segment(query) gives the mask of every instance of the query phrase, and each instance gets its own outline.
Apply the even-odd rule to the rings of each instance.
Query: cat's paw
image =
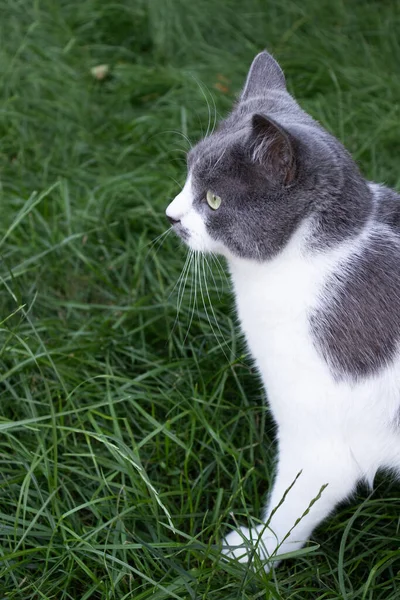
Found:
[[[267,562],[276,549],[276,542],[275,538],[262,536],[262,528],[257,527],[250,529],[242,526],[238,530],[232,531],[225,537],[222,543],[222,552],[226,557],[235,559],[242,563],[247,563],[254,558],[255,554],[265,564],[264,568],[268,571],[272,565]]]
[[[252,537],[248,528],[244,527],[240,527],[240,529],[236,531],[231,531],[224,539],[222,545],[222,553],[229,558],[236,558],[240,562],[247,563],[249,559],[249,554],[251,551],[251,541]]]

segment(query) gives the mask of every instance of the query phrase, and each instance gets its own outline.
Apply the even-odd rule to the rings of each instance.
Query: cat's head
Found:
[[[260,261],[267,260],[276,255],[287,243],[300,224],[316,212],[323,218],[319,225],[322,231],[324,214],[329,213],[350,174],[353,179],[358,171],[341,145],[307,114],[301,108],[287,91],[283,73],[278,64],[270,54],[262,52],[253,61],[241,97],[230,115],[221,123],[216,131],[198,143],[188,154],[188,176],[183,189],[167,208],[166,214],[176,232],[193,250],[205,252],[212,251],[229,257],[238,257]],[[340,227],[351,226],[352,199],[349,206],[341,210],[336,220]]]

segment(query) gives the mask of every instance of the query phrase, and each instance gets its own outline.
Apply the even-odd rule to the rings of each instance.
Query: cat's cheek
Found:
[[[200,214],[193,210],[182,218],[181,223],[189,237],[185,240],[187,244],[192,250],[202,252],[217,252],[219,251],[214,240],[210,236],[207,231],[204,220]]]

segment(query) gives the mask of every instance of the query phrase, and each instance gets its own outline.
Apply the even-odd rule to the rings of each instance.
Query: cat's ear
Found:
[[[295,141],[292,135],[275,121],[269,117],[259,114],[254,114],[251,119],[250,148],[250,152],[251,160],[258,163],[265,168],[270,179],[284,185],[290,185],[294,180],[296,176],[296,152]]]
[[[268,52],[264,51],[256,56],[250,68],[247,78],[240,100],[243,101],[259,96],[265,95],[269,90],[274,89],[286,90],[286,86],[285,77],[281,68],[274,58]]]

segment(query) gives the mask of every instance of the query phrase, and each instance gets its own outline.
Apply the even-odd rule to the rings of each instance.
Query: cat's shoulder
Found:
[[[311,327],[317,343],[336,377],[349,377],[359,379],[375,374],[396,358],[400,337],[400,194],[384,186],[370,182],[369,186],[374,198],[374,210],[369,223],[355,243],[353,250],[326,280],[322,302],[311,316]]]

